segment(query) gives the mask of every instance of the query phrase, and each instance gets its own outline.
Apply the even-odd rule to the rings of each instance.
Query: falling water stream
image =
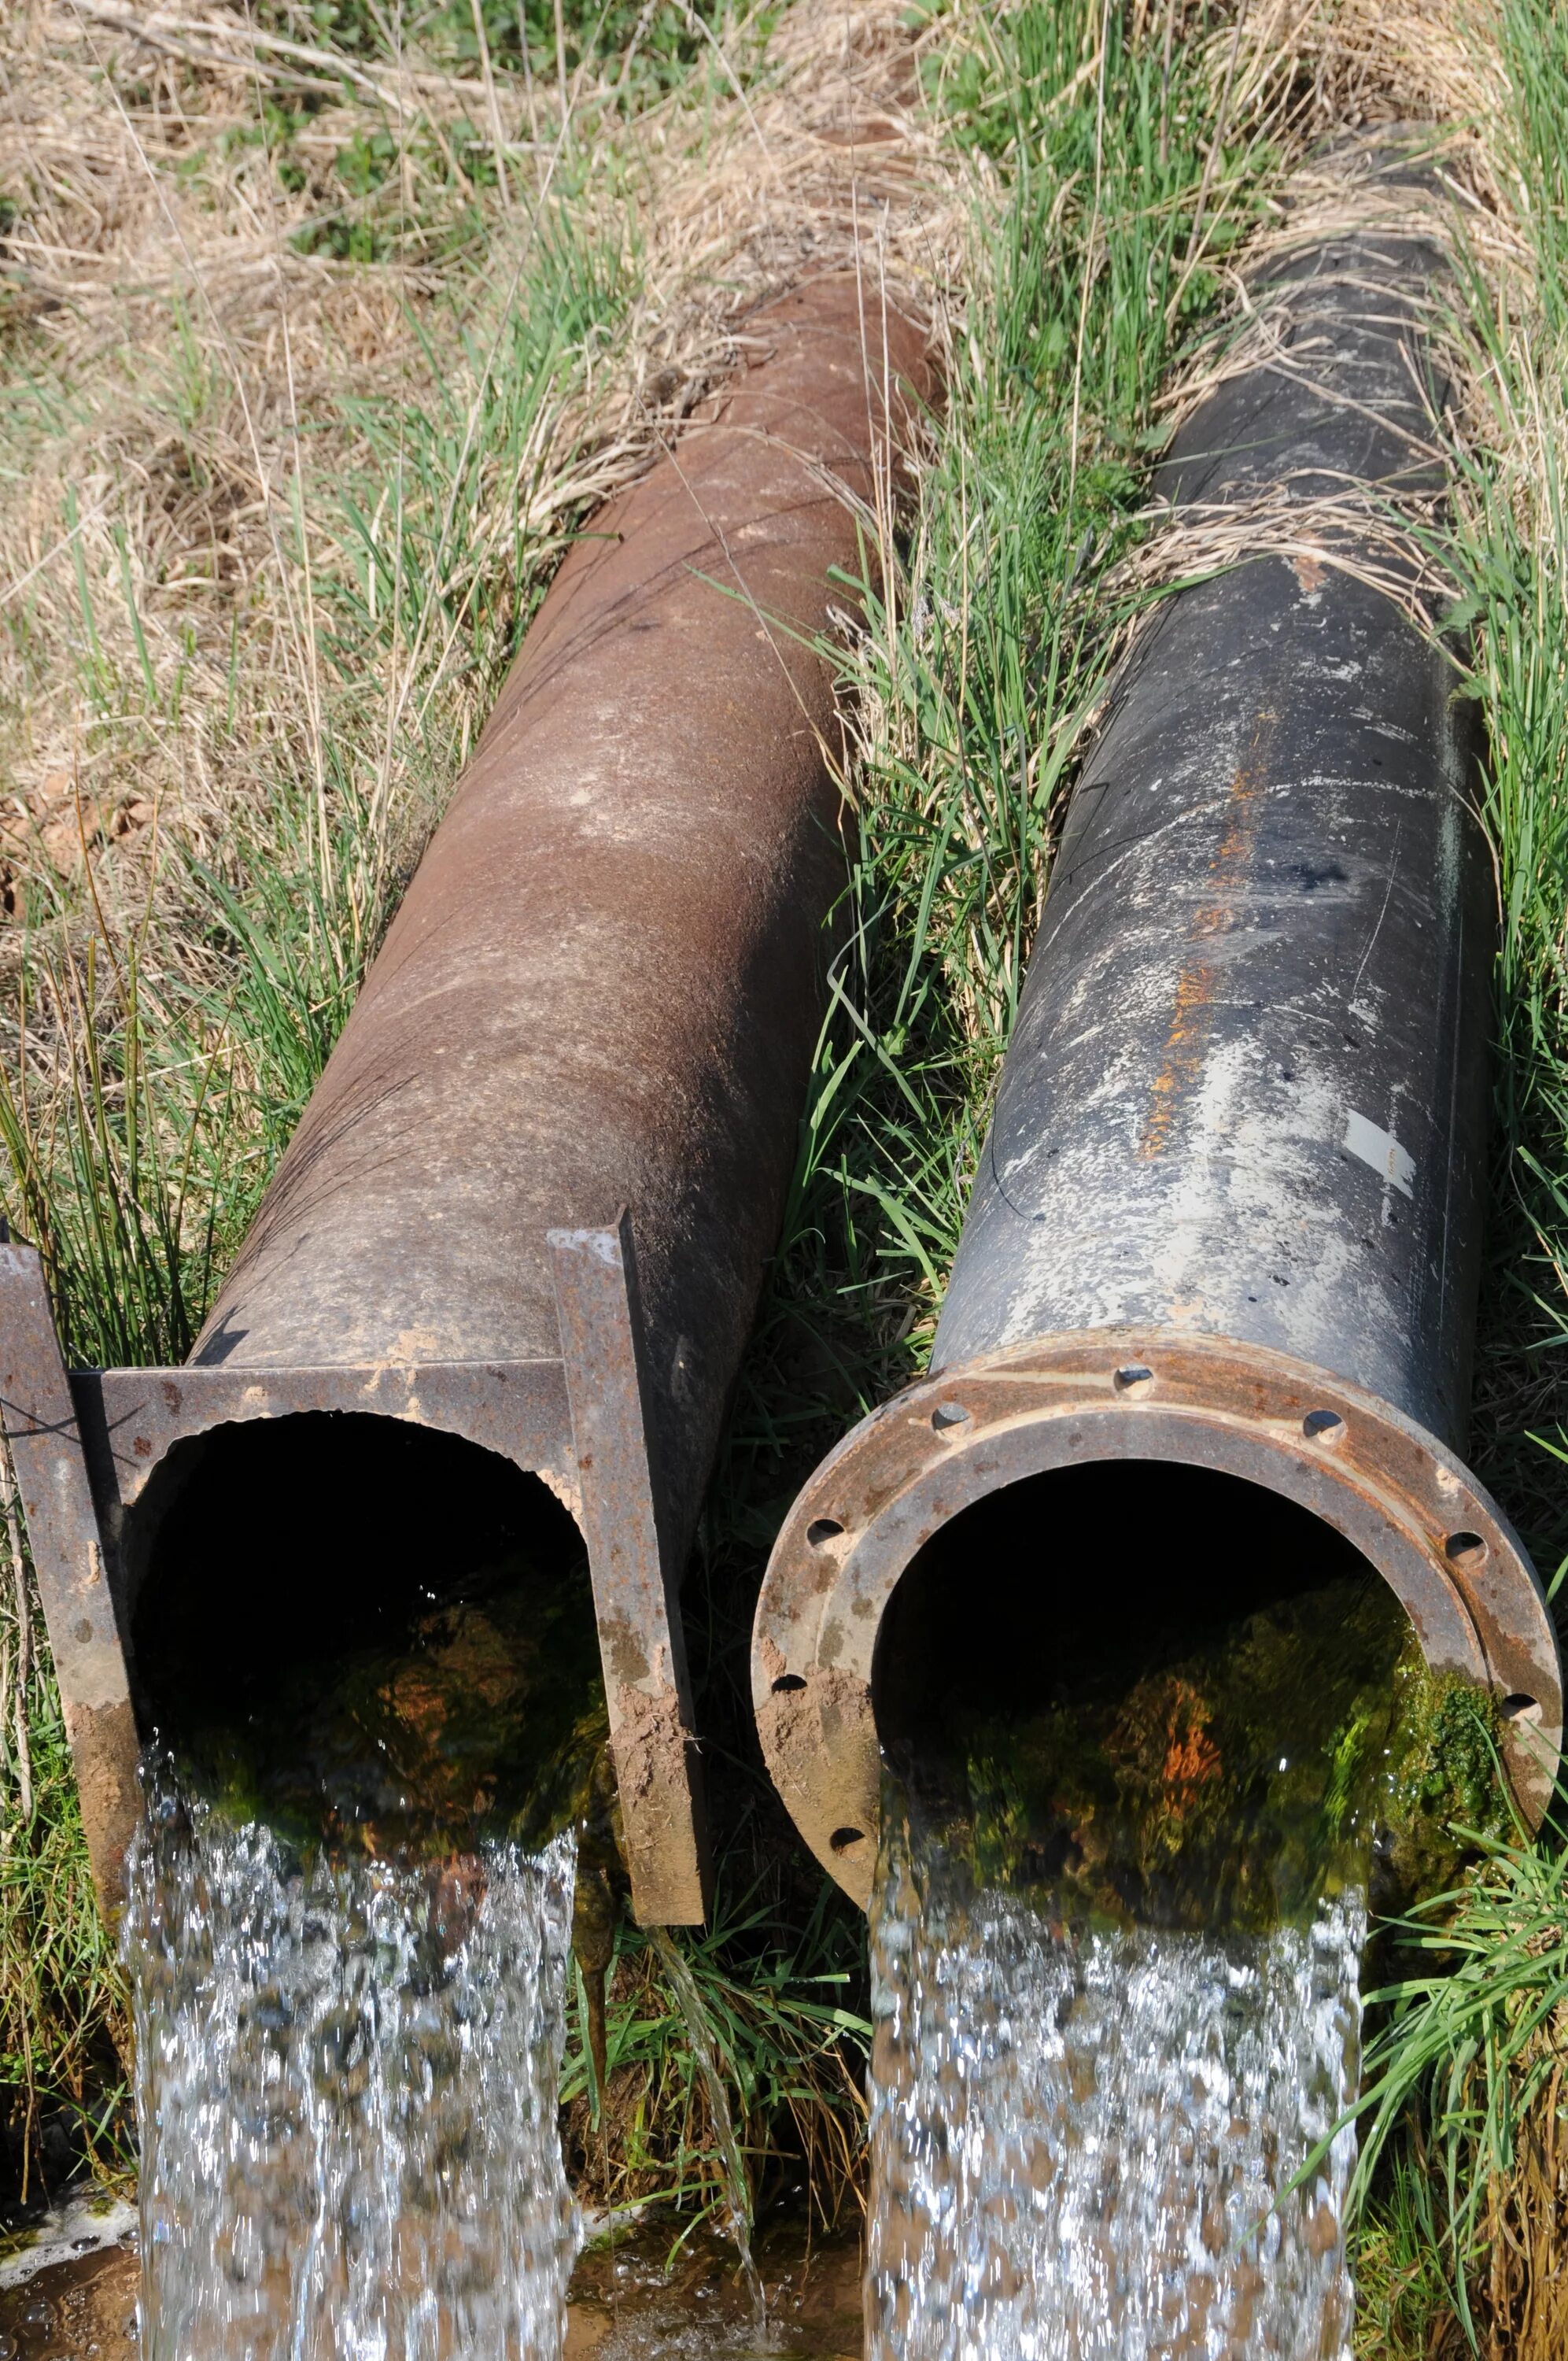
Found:
[[[1353,2303],[1342,2215],[1354,2136],[1343,2131],[1306,2185],[1276,2202],[1319,2141],[1333,2132],[1355,2085],[1365,1901],[1354,1892],[1325,1903],[1310,1927],[1223,1939],[1146,1927],[1074,1935],[1015,1893],[974,1888],[933,1837],[923,1843],[902,1820],[885,1844],[873,1914],[876,2049],[871,2134],[879,2198],[869,2231],[868,2320],[870,2361],[1292,2361],[1348,2357]]]
[[[576,2213],[565,2180],[555,2107],[574,1872],[574,1841],[560,1837],[539,1855],[492,1843],[456,1865],[388,1866],[367,1856],[301,1864],[262,1827],[236,1827],[164,1783],[158,1787],[134,1860],[126,1940],[136,1992],[142,2182],[142,2347],[149,2361],[554,2361],[561,2350],[566,2287],[577,2247]]]
[[[1380,1908],[1431,1881],[1453,1823],[1494,1807],[1487,1701],[1452,1677],[1428,1674],[1391,1592],[1363,1571],[1211,1619],[1094,1618],[1080,1648],[1009,1712],[965,1700],[963,1666],[938,1646],[884,1783],[882,1842],[872,1906],[872,2051],[867,2361],[1350,2361],[1354,2304],[1344,2213],[1356,2143],[1343,2120],[1358,2089],[1362,1960],[1374,1884]]]

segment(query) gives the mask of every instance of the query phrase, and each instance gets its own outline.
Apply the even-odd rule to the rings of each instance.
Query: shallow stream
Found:
[[[698,2235],[670,2256],[682,2225],[665,2217],[610,2239],[598,2237],[581,2255],[572,2276],[562,2361],[859,2361],[861,2351],[861,2255],[858,2241],[813,2242],[794,2224],[781,2224],[761,2242],[758,2259],[767,2294],[767,2332],[758,2338],[749,2293],[738,2272],[734,2249],[726,2239]],[[57,2266],[0,2297],[0,2361],[141,2361],[136,2311],[141,2265],[133,2243]]]

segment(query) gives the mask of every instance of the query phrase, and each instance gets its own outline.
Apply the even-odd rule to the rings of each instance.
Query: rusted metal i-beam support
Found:
[[[824,994],[827,919],[842,887],[831,667],[817,651],[832,609],[869,563],[867,522],[892,479],[911,416],[933,391],[923,332],[854,276],[806,284],[747,323],[745,363],[646,477],[594,519],[554,583],[187,1367],[90,1373],[71,1380],[103,1555],[140,1694],[153,1667],[134,1664],[139,1609],[159,1572],[149,1477],[181,1440],[242,1421],[360,1410],[447,1429],[536,1473],[576,1516],[587,1543],[637,1915],[675,1923],[705,1914],[704,1846],[676,1587],[784,1199]],[[78,1680],[70,1619],[91,1563],[91,1518],[35,1260],[21,1251],[0,1272],[0,1348],[9,1358],[5,1406],[38,1567],[45,1590],[86,1796],[102,1794],[93,1860],[112,1894],[135,1772],[124,1697],[93,1662]]]
[[[1419,236],[1364,232],[1306,247],[1255,289],[1272,349],[1206,398],[1180,433],[1165,477],[1177,505],[1273,505],[1276,548],[1168,600],[1131,653],[1071,805],[927,1378],[863,1421],[806,1484],[777,1542],[756,1618],[752,1689],[771,1771],[812,1850],[853,1895],[870,1895],[879,1811],[879,1639],[896,1585],[924,1545],[971,1505],[1028,1478],[1099,1460],[1214,1468],[1297,1502],[1350,1540],[1402,1598],[1428,1657],[1499,1693],[1515,1790],[1535,1814],[1550,1796],[1562,1737],[1562,1672],[1547,1604],[1517,1535],[1462,1461],[1481,1241],[1488,1100],[1488,984],[1497,930],[1488,854],[1477,821],[1475,725],[1448,654],[1407,620],[1378,503],[1441,495],[1425,322],[1442,257]],[[1079,1554],[1054,1554],[1042,1508],[1039,1581],[1078,1586],[1107,1576]]]

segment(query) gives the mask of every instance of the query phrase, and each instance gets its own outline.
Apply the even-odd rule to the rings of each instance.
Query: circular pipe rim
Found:
[[[793,1504],[772,1554],[756,1611],[752,1653],[753,1703],[767,1767],[805,1841],[829,1874],[863,1906],[870,1900],[880,1808],[880,1756],[872,1685],[877,1638],[896,1584],[923,1544],[965,1508],[1030,1476],[1091,1461],[1138,1459],[1213,1467],[1290,1498],[1344,1535],[1397,1591],[1429,1663],[1529,1702],[1505,1726],[1505,1763],[1520,1811],[1538,1823],[1552,1794],[1562,1738],[1563,1675],[1543,1587],[1508,1519],[1452,1450],[1385,1401],[1290,1356],[1229,1339],[1143,1328],[1050,1335],[933,1374],[872,1412],[823,1461]]]

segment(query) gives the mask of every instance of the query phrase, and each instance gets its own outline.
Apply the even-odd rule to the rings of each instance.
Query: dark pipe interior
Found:
[[[1400,1657],[1409,1626],[1392,1591],[1351,1543],[1296,1504],[1263,1488],[1201,1467],[1151,1462],[1105,1462],[1046,1474],[992,1495],[952,1520],[919,1553],[896,1588],[880,1636],[873,1684],[879,1734],[900,1784],[892,1824],[940,1828],[984,1879],[1050,1892],[1051,1908],[1170,1926],[1256,1929],[1311,1912],[1325,1876],[1370,1874],[1373,1839],[1381,1839]]]
[[[953,1518],[920,1551],[898,1583],[880,1632],[873,1682],[878,1729],[885,1742],[915,1741],[959,1710],[1023,1717],[1074,1697],[1084,1683],[1134,1678],[1181,1658],[1257,1609],[1348,1579],[1381,1587],[1382,1579],[1349,1541],[1295,1502],[1263,1487],[1201,1466],[1154,1461],[1104,1461],[1046,1473],[992,1493]]]
[[[558,1786],[562,1761],[600,1708],[597,1641],[584,1547],[575,1521],[535,1476],[458,1436],[375,1415],[314,1413],[233,1424],[178,1444],[148,1482],[126,1538],[132,1646],[143,1727],[218,1784],[271,1793],[287,1818],[315,1777],[338,1817],[398,1819],[409,1796],[521,1805],[528,1784]]]

